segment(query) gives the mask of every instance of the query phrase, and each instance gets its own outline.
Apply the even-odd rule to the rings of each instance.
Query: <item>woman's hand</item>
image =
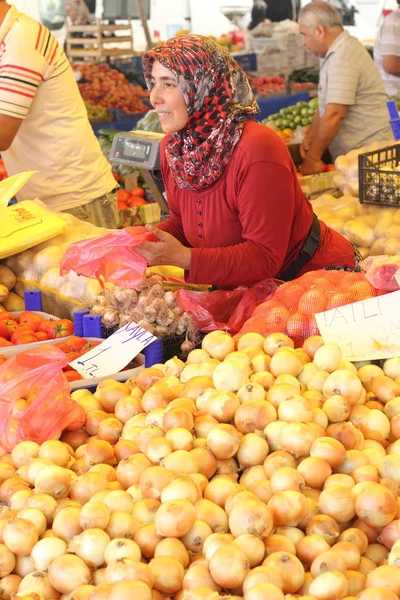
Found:
[[[178,240],[168,233],[148,225],[146,229],[154,232],[158,239],[157,242],[146,241],[142,243],[134,248],[137,253],[147,260],[148,266],[154,266],[167,265],[176,266],[185,269],[189,269],[191,261],[191,253],[190,249],[182,245]]]

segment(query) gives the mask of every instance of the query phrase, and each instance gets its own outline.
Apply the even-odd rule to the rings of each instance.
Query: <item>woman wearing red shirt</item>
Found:
[[[312,207],[300,188],[293,163],[286,147],[274,132],[254,120],[259,109],[246,77],[232,57],[222,48],[211,40],[201,36],[189,35],[175,38],[145,53],[143,57],[144,74],[151,92],[150,99],[159,116],[162,127],[167,134],[161,146],[161,166],[170,215],[156,230],[158,242],[147,242],[135,249],[152,265],[174,265],[185,269],[187,282],[214,284],[219,287],[232,288],[242,284],[249,285],[270,277],[289,280],[307,271],[332,266],[355,267],[354,247],[344,238],[314,217]]]

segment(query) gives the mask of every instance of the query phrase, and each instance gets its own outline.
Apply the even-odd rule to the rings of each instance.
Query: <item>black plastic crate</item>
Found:
[[[400,206],[400,171],[395,170],[400,164],[400,145],[396,144],[380,149],[364,153],[359,155],[359,198],[361,203],[370,204],[375,204],[387,206]],[[386,170],[388,166],[392,170]]]

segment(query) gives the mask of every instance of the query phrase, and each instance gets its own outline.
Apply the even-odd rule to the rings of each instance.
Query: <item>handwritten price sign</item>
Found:
[[[116,332],[102,343],[88,352],[83,356],[69,363],[82,377],[86,378],[105,377],[119,372],[125,367],[145,348],[150,344],[157,339],[156,337],[135,323],[133,322],[127,324]]]
[[[324,312],[315,315],[319,329],[325,343],[331,343],[341,347],[343,358],[352,361],[376,360],[390,358],[394,356],[400,356],[400,290],[392,293],[358,302]]]

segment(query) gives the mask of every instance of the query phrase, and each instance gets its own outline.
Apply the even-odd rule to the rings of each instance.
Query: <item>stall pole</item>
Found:
[[[139,13],[141,22],[143,27],[146,39],[147,47],[148,50],[152,48],[153,44],[151,38],[150,32],[148,26],[148,24],[144,7],[143,2],[142,0],[136,0]]]

